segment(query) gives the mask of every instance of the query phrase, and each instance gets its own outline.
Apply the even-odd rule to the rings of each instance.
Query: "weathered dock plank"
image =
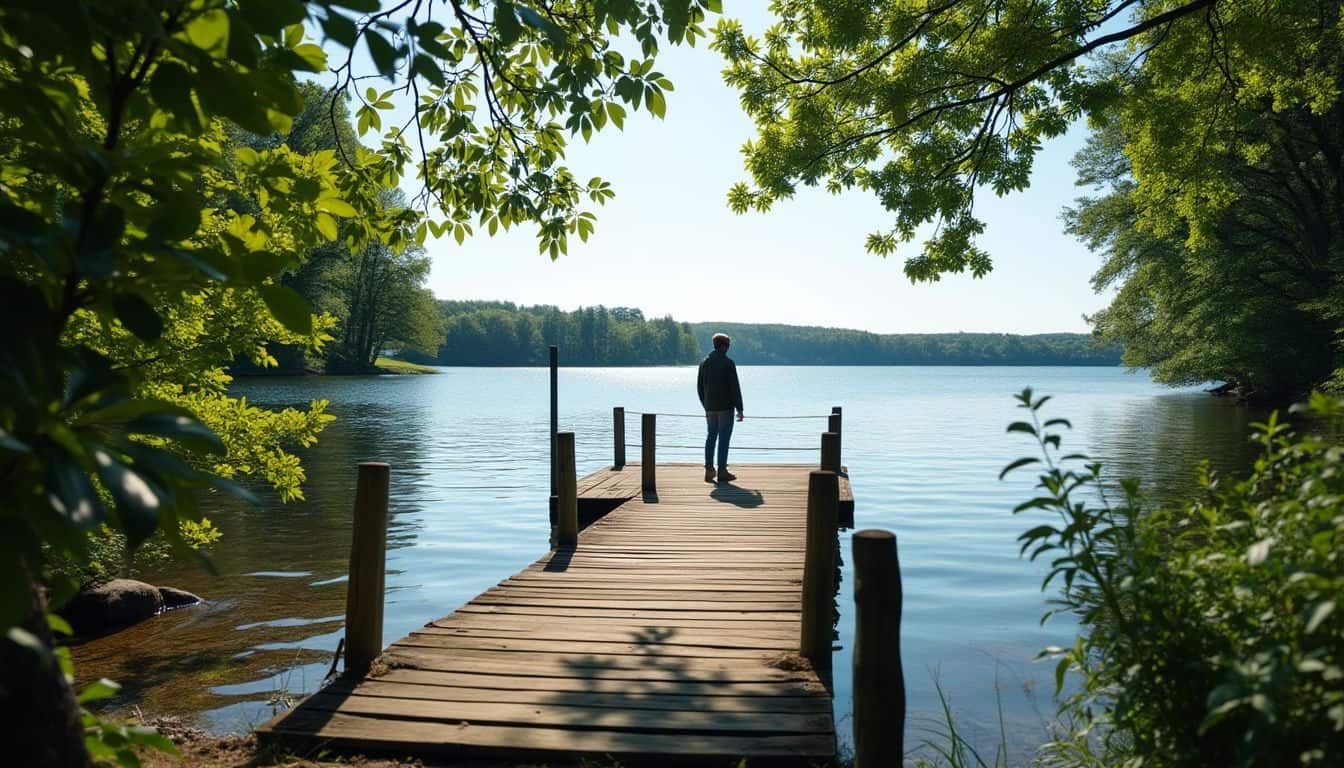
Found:
[[[580,499],[624,502],[580,533],[578,546],[558,548],[446,616],[388,646],[365,680],[339,680],[258,729],[262,739],[354,751],[514,760],[539,759],[566,761],[607,754],[626,764],[717,764],[744,755],[753,764],[805,764],[834,755],[835,739],[828,681],[797,657],[809,465],[739,465],[733,484],[705,484],[700,465],[659,465],[657,497],[643,497],[639,465],[599,471],[577,482]],[[852,490],[844,477],[841,502],[853,506]]]

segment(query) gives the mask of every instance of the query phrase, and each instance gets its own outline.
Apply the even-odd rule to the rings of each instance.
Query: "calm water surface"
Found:
[[[384,642],[391,642],[465,602],[547,551],[547,372],[543,369],[447,369],[435,376],[268,379],[242,381],[236,391],[256,404],[282,408],[325,398],[338,418],[302,456],[308,477],[305,502],[254,508],[216,505],[208,514],[225,535],[212,554],[217,576],[189,563],[172,563],[142,576],[206,596],[208,604],[166,614],[117,634],[77,647],[75,654],[81,678],[112,677],[126,686],[116,705],[195,719],[217,732],[244,730],[266,719],[287,699],[310,691],[323,679],[342,630],[355,461],[383,460],[393,464]],[[905,594],[902,648],[910,703],[908,743],[916,743],[938,715],[937,682],[975,741],[997,740],[999,698],[1014,750],[1023,751],[1040,742],[1053,707],[1051,668],[1031,661],[1042,646],[1071,642],[1073,625],[1061,617],[1040,628],[1042,568],[1018,559],[1015,537],[1030,525],[1009,511],[1029,495],[1032,478],[998,482],[1001,466],[1030,450],[1020,435],[1005,435],[1004,426],[1019,415],[1010,396],[1026,385],[1055,396],[1049,412],[1074,422],[1064,445],[1104,460],[1110,474],[1142,478],[1153,495],[1167,498],[1192,488],[1195,466],[1205,456],[1218,468],[1239,473],[1249,463],[1246,424],[1264,415],[1193,390],[1172,390],[1152,384],[1146,376],[1108,368],[848,367],[746,367],[741,370],[748,420],[733,433],[735,446],[815,447],[826,420],[751,420],[752,415],[820,415],[844,406],[844,452],[856,495],[856,527],[885,527],[897,531]],[[694,413],[694,368],[561,369],[560,429],[576,431],[579,475],[611,463],[611,410]],[[846,567],[839,602],[836,708],[842,740],[848,738],[852,589],[847,534],[842,537]],[[659,422],[660,460],[700,461],[701,451],[660,447],[702,443],[703,420],[666,418]],[[756,453],[734,449],[732,461],[816,461],[813,453]],[[638,435],[638,417],[631,416],[626,433]]]

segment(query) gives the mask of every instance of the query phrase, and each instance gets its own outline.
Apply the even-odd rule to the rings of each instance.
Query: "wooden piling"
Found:
[[[641,457],[642,493],[647,495],[656,494],[656,415],[651,413],[643,413],[641,421]]]
[[[617,406],[613,408],[613,468],[618,469],[622,468],[626,465],[625,442],[625,408]]]
[[[556,437],[558,430],[558,346],[552,344],[549,348],[549,390],[550,424],[549,428],[550,444],[550,493],[551,500],[550,514],[553,521],[558,513],[556,502],[558,495],[558,470],[556,448]]]
[[[575,457],[575,436],[573,432],[559,432],[557,436],[557,455],[559,491],[557,531],[556,541],[558,546],[572,546],[577,544],[578,528],[577,483]]]
[[[855,768],[875,768],[901,764],[906,705],[900,647],[900,624],[902,608],[902,591],[896,537],[891,531],[871,529],[857,532],[852,539],[855,587],[855,628],[853,652],[853,716]]]
[[[367,674],[373,661],[382,651],[385,579],[385,555],[390,465],[378,462],[359,462],[347,592],[345,651],[345,675],[361,678]]]
[[[821,435],[821,457],[820,466],[822,470],[839,473],[841,468],[840,443],[840,434],[833,432],[826,432]]]
[[[806,519],[806,535],[801,608],[800,655],[809,659],[816,668],[829,668],[831,661],[832,629],[834,616],[835,564],[837,541],[839,494],[838,475],[831,471],[815,470],[809,473]]]

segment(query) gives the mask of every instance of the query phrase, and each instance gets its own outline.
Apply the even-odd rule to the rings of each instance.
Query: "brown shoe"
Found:
[[[737,476],[725,470],[719,470],[717,474],[717,482],[729,482],[737,479]]]
[[[715,482],[715,470],[711,467],[707,466],[705,469],[705,482]]]

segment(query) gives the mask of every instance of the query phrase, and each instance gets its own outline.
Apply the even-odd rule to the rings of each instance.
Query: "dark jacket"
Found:
[[[697,384],[699,398],[705,411],[743,410],[743,405],[741,392],[735,364],[723,351],[713,350],[700,365]]]

